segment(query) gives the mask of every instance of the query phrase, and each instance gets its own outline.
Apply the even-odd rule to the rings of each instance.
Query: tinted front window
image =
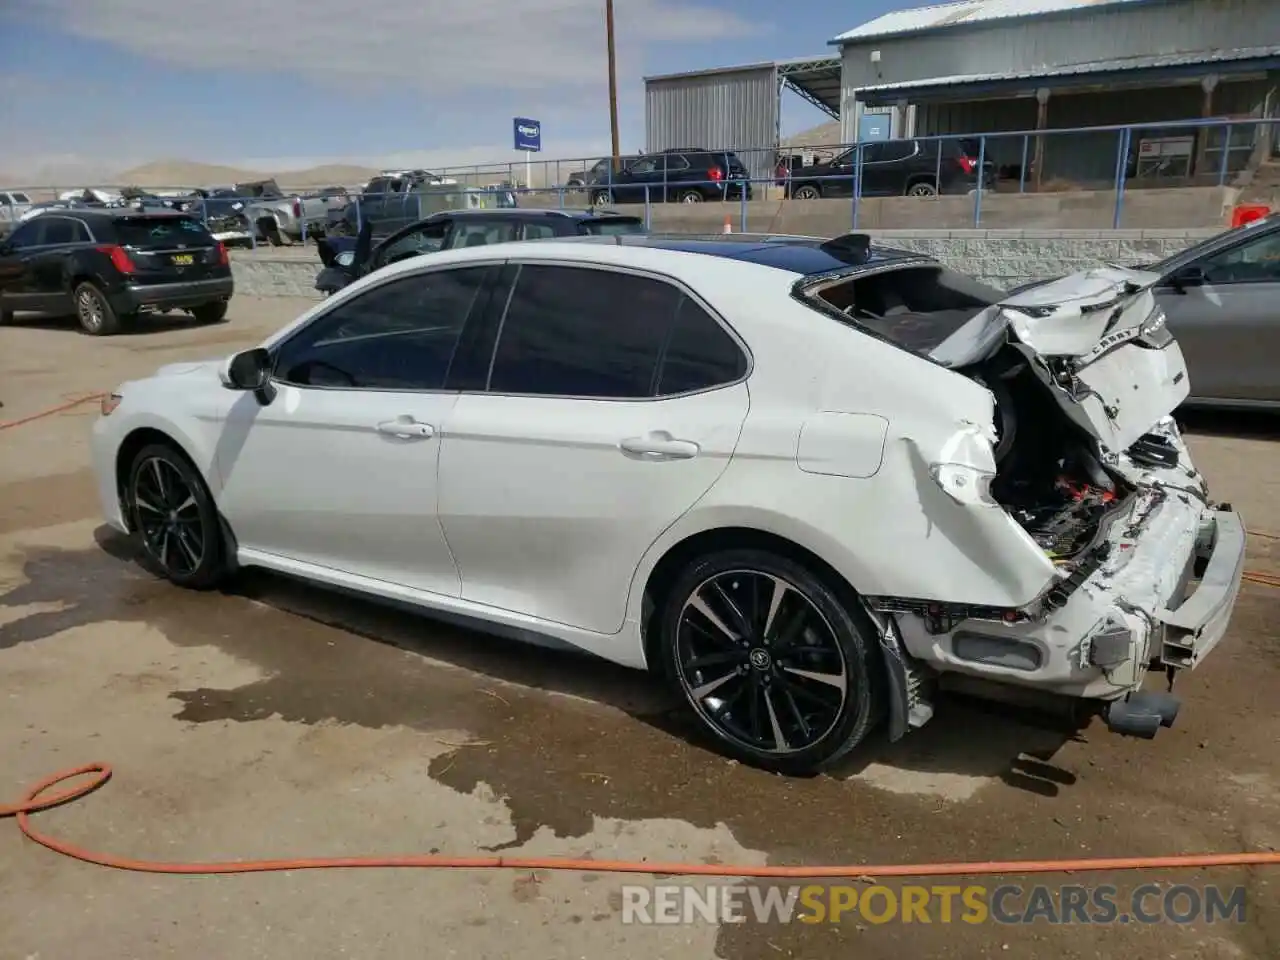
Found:
[[[726,330],[695,302],[685,297],[680,304],[675,324],[663,355],[657,393],[664,396],[700,390],[736,381],[746,374],[747,358]]]
[[[278,347],[275,369],[277,379],[304,386],[402,390],[429,390],[442,388],[460,335],[480,291],[487,267],[472,267],[399,278],[342,303]]]
[[[460,217],[455,223],[449,242],[450,248],[480,246],[515,240],[517,231],[517,224],[512,221]]]
[[[36,221],[24,224],[13,230],[9,237],[8,243],[14,250],[35,245],[38,241],[39,233],[43,225],[38,218]]]
[[[1229,250],[1206,257],[1201,262],[1206,281],[1210,283],[1231,283],[1272,282],[1280,280],[1280,232],[1275,232],[1240,244]]]
[[[603,236],[632,235],[644,233],[644,222],[636,218],[620,218],[609,220],[586,220],[581,222],[581,232],[588,235]]]
[[[608,398],[639,398],[653,396],[660,353],[682,294],[667,283],[634,275],[585,268],[523,265],[499,334],[489,386],[491,392]]]
[[[205,226],[197,220],[184,217],[167,217],[163,218],[117,218],[112,225],[119,243],[126,246],[143,247],[161,247],[175,245],[213,245],[215,241]]]
[[[18,192],[10,195],[14,203],[23,204],[27,204],[31,202],[29,198],[25,193]]]

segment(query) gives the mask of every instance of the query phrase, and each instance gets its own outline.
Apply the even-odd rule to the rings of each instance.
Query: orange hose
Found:
[[[1216,867],[1280,865],[1280,851],[1133,857],[955,862],[911,864],[808,866],[767,866],[595,860],[587,858],[417,855],[180,863],[142,860],[91,851],[34,829],[29,815],[79,799],[103,786],[113,775],[108,764],[94,763],[52,774],[32,787],[17,805],[0,808],[0,818],[15,817],[20,830],[29,839],[57,853],[87,863],[128,871],[172,875],[241,874],[326,869],[383,869],[400,868],[509,869],[533,871],[575,871],[601,873],[782,879],[863,878],[1005,875],[1143,870],[1198,869]],[[89,774],[93,779],[44,797],[53,786]]]
[[[101,399],[106,395],[100,392],[79,397],[62,404],[33,414],[25,417],[10,421],[0,422],[0,431],[22,425],[69,410],[85,403]]]

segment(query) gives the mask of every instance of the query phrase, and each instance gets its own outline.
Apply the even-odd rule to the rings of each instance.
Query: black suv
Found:
[[[870,142],[862,144],[861,196],[905,196],[930,197],[942,194],[968,193],[978,186],[979,141],[975,139],[939,140],[902,139]],[[779,165],[777,183],[785,188],[787,198],[816,199],[832,197],[853,197],[858,152],[855,146],[828,162],[797,168]],[[995,163],[984,161],[983,190],[995,187]]]
[[[442,250],[515,241],[574,236],[602,236],[644,233],[645,229],[642,219],[605,210],[499,209],[442,211],[402,229],[373,246],[371,224],[366,221],[358,238],[321,238],[318,242],[319,253],[324,267],[316,279],[316,288],[329,296],[362,276],[400,260]]]
[[[752,195],[748,172],[735,153],[697,148],[667,150],[639,157],[614,174],[611,185],[599,180],[591,186],[592,203],[607,205],[615,203],[645,203],[647,193],[649,202],[671,202],[694,203],[706,201],[741,199],[744,191],[748,200]]]
[[[227,250],[195,216],[171,211],[141,211],[120,209],[67,209],[41,214],[20,225],[0,246],[0,322],[9,322],[17,310],[58,316],[75,313],[83,331],[97,336],[117,333],[122,325],[144,313],[177,309],[188,311],[200,323],[215,323],[224,319],[234,288]]]

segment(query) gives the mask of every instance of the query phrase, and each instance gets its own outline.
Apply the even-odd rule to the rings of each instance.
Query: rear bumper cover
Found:
[[[132,312],[144,307],[165,308],[179,308],[197,306],[206,303],[230,299],[234,292],[234,279],[230,276],[207,280],[159,284],[129,284],[112,296],[112,306],[119,312]]]
[[[1184,458],[1183,466],[1161,471],[1139,487],[1125,513],[1114,520],[1107,537],[1108,554],[1069,592],[1036,618],[1017,621],[967,619],[931,634],[921,616],[896,614],[906,652],[938,674],[956,674],[1073,698],[1103,701],[1119,699],[1140,688],[1151,666],[1192,670],[1219,644],[1226,632],[1244,572],[1246,531],[1240,515],[1228,506],[1208,504],[1199,475]],[[1187,450],[1178,438],[1177,447],[1185,459]]]

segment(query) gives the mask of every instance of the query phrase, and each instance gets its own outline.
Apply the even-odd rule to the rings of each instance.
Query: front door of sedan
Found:
[[[1280,229],[1211,254],[1183,266],[1173,276],[1165,279],[1157,290],[1158,300],[1165,310],[1169,326],[1179,342],[1187,364],[1192,399],[1280,403],[1280,367],[1275,359],[1280,355]]]
[[[667,280],[584,267],[528,264],[508,269],[515,282],[508,299],[499,288],[485,327],[497,334],[484,392],[463,392],[449,417],[441,457],[440,520],[461,572],[463,599],[604,635],[622,629],[631,581],[644,554],[664,531],[699,500],[723,473],[735,448],[749,404],[745,379],[749,361],[741,346],[698,302]]]
[[[489,266],[467,266],[401,275],[345,299],[273,347],[275,399],[264,406],[251,394],[242,395],[230,409],[216,453],[222,488],[216,499],[242,549],[420,591],[457,597],[460,589],[458,572],[437,518],[437,475],[442,429],[458,395],[443,389],[456,346],[475,307],[486,298]]]

